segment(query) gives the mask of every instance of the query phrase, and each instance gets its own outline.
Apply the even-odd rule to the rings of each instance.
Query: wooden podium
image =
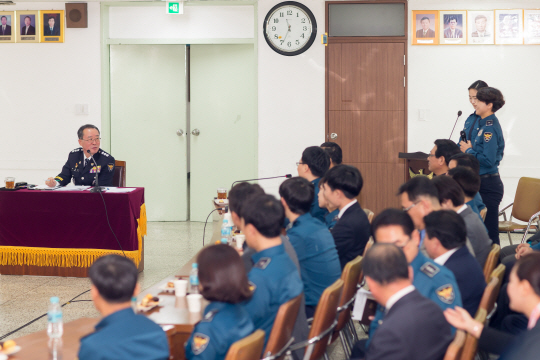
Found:
[[[406,159],[405,174],[405,178],[407,181],[416,176],[427,176],[431,179],[434,175],[428,168],[428,154],[421,152],[409,153],[405,153],[399,152],[399,159]]]

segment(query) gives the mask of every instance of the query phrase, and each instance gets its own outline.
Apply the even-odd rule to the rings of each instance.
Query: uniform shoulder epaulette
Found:
[[[436,274],[440,272],[440,268],[438,267],[434,264],[430,262],[426,262],[421,266],[420,271],[427,275],[428,277],[433,278]]]
[[[80,148],[77,148],[71,151],[71,153],[76,153],[82,151],[82,147],[78,147]]]
[[[200,321],[203,322],[211,322],[215,316],[219,311],[219,309],[214,309],[210,311],[204,316],[204,318]]]
[[[266,267],[270,264],[271,260],[271,258],[267,257],[262,257],[254,266],[254,267],[262,270],[266,269]]]
[[[493,126],[493,120],[487,120],[486,122],[486,126]]]
[[[102,150],[99,150],[99,153],[104,156],[107,157],[111,157],[109,156],[111,155],[106,152]]]

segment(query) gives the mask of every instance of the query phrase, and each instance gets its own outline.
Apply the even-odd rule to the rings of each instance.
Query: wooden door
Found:
[[[405,61],[406,41],[397,42],[355,42],[329,43],[327,47],[327,128],[330,140],[339,144],[343,150],[343,162],[357,167],[363,175],[364,185],[358,200],[363,208],[367,208],[377,213],[388,207],[400,207],[396,193],[399,187],[405,180],[404,175],[405,165],[402,159],[398,159],[398,153],[406,151],[406,114]],[[331,139],[331,134],[337,134],[337,138]]]

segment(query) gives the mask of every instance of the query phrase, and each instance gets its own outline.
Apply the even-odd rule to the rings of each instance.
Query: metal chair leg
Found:
[[[351,333],[353,334],[353,338],[354,342],[355,342],[359,341],[358,334],[356,330],[356,328],[352,319],[350,319],[348,323],[348,324],[351,329]]]
[[[350,356],[350,349],[348,345],[347,341],[343,332],[344,331],[340,331],[339,334],[345,357],[347,360]]]
[[[511,235],[510,231],[507,231],[508,236],[510,244],[511,245],[513,245],[511,237]]]
[[[329,358],[326,352],[324,354],[324,358],[325,360],[329,360]]]

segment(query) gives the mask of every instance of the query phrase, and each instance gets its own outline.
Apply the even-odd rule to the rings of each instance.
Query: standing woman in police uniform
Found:
[[[478,125],[480,118],[476,113],[477,93],[479,89],[483,88],[488,87],[487,83],[481,80],[477,80],[469,86],[468,90],[469,94],[469,100],[475,111],[466,119],[463,130],[466,135],[468,140],[474,139],[479,131],[479,127]],[[460,140],[459,139],[458,144]]]
[[[199,271],[199,288],[203,297],[210,302],[205,309],[203,319],[196,324],[190,338],[185,345],[185,351],[186,359],[207,360],[224,360],[231,345],[235,342],[251,334],[255,329],[250,316],[240,303],[252,297],[252,292],[243,263],[236,250],[227,245],[213,245],[202,250],[197,258]]]
[[[495,113],[504,106],[505,102],[504,98],[501,92],[497,89],[489,87],[485,87],[478,90],[476,96],[475,114],[479,117],[477,124],[478,132],[473,126],[471,138],[467,137],[467,142],[461,141],[459,145],[462,152],[468,153],[473,155],[479,160],[480,166],[480,174],[481,182],[480,193],[487,208],[485,223],[487,229],[490,237],[494,243],[500,244],[499,240],[498,221],[499,205],[502,199],[504,191],[504,187],[499,174],[498,167],[503,157],[505,144],[501,127]]]

